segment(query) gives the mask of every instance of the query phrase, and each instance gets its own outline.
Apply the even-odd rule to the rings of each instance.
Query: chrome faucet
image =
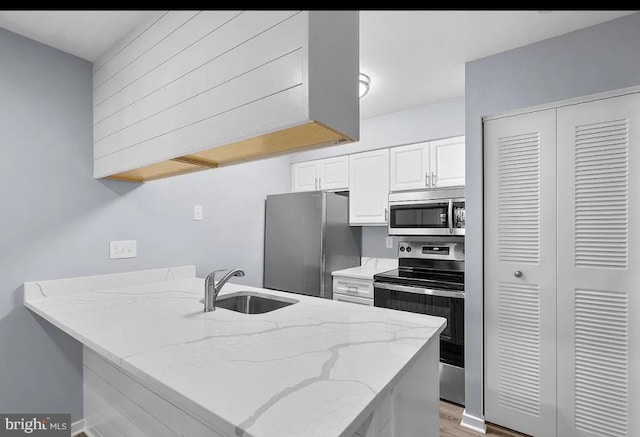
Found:
[[[219,280],[217,284],[215,282],[215,275],[220,272],[226,271],[227,269],[216,270],[212,272],[206,277],[205,282],[204,311],[207,312],[214,311],[217,297],[222,288],[231,277],[236,276],[241,277],[245,275],[245,272],[241,269],[237,268],[232,270]]]

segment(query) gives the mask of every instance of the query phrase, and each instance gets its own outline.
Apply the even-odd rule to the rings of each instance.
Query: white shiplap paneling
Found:
[[[94,177],[103,177],[308,123],[314,121],[342,134],[344,139],[358,139],[357,61],[358,13],[353,11],[170,11],[142,31],[138,30],[120,47],[109,54],[101,67],[94,72]],[[274,152],[270,148],[254,155],[242,152],[224,164]],[[332,140],[336,136],[326,135],[315,139],[318,144]]]
[[[229,39],[213,39],[206,49],[211,58],[181,76],[182,71],[192,65],[180,59],[181,67],[174,70],[178,76],[165,84],[168,78],[160,73],[157,77],[164,78],[156,83],[157,88],[151,90],[153,84],[146,81],[139,81],[99,107],[113,111],[103,119],[94,121],[94,141],[98,141],[110,134],[134,124],[168,108],[182,103],[193,97],[217,87],[222,84],[291,52],[301,47],[300,38],[292,38],[292,34],[298,34],[301,27],[300,17],[294,17],[268,30],[270,38],[251,38],[229,51]],[[247,16],[237,18],[236,21],[241,25]],[[150,72],[149,79],[153,79],[155,72]],[[96,108],[97,113],[103,114],[103,111]],[[146,92],[143,96],[136,100],[132,100]],[[115,106],[116,102],[125,106]],[[276,45],[273,41],[279,41]],[[171,68],[170,64],[165,68]]]
[[[250,138],[259,134],[269,127],[275,124],[284,125],[294,125],[305,116],[306,112],[302,87],[298,86],[270,96],[240,107],[233,111],[223,113],[190,126],[186,129],[179,129],[136,145],[105,156],[94,161],[94,177],[101,177],[112,174],[114,168],[135,168],[155,162],[163,161],[174,157],[188,154],[194,150],[201,150],[230,142],[239,137]],[[297,102],[297,112],[291,111],[291,105],[293,101]],[[212,132],[217,134],[215,139],[218,143],[213,143]],[[151,155],[153,161],[148,160]]]
[[[95,157],[99,158],[122,149],[128,148],[179,130],[184,129],[256,101],[302,84],[301,59],[300,50],[296,50],[263,66],[249,71],[180,103],[157,113],[94,142]]]
[[[111,81],[116,75],[150,50],[159,45],[169,36],[175,32],[200,13],[197,11],[173,11],[164,15],[151,26],[146,29],[135,38],[115,56],[110,59],[99,69],[94,71],[93,84],[95,94],[94,97],[94,105],[102,100],[104,91],[99,90],[108,88],[107,83]]]

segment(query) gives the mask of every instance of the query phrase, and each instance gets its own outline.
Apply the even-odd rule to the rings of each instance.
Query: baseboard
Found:
[[[84,419],[71,423],[71,435],[74,436],[84,431],[85,427],[85,421]]]
[[[486,424],[484,419],[474,416],[467,414],[465,409],[463,413],[461,423],[460,425],[465,428],[469,429],[482,434],[486,434]]]

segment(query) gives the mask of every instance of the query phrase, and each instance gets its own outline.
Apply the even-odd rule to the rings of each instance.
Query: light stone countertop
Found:
[[[442,318],[346,303],[232,284],[226,284],[220,296],[243,289],[298,299],[299,303],[266,314],[247,315],[223,309],[205,313],[199,300],[203,295],[203,279],[191,277],[102,290],[94,286],[89,291],[49,296],[43,283],[32,283],[40,290],[25,292],[25,306],[134,376],[145,385],[226,435],[263,437],[278,436],[351,436],[361,422],[431,341],[436,341],[446,322]]]
[[[339,276],[358,279],[372,280],[375,274],[398,268],[398,259],[380,258],[371,258],[363,257],[361,260],[361,265],[355,267],[334,271],[332,272],[332,276]]]

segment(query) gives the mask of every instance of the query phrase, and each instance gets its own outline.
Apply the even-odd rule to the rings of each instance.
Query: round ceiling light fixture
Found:
[[[370,77],[367,75],[363,73],[359,73],[359,98],[363,98],[369,91],[370,87]]]

